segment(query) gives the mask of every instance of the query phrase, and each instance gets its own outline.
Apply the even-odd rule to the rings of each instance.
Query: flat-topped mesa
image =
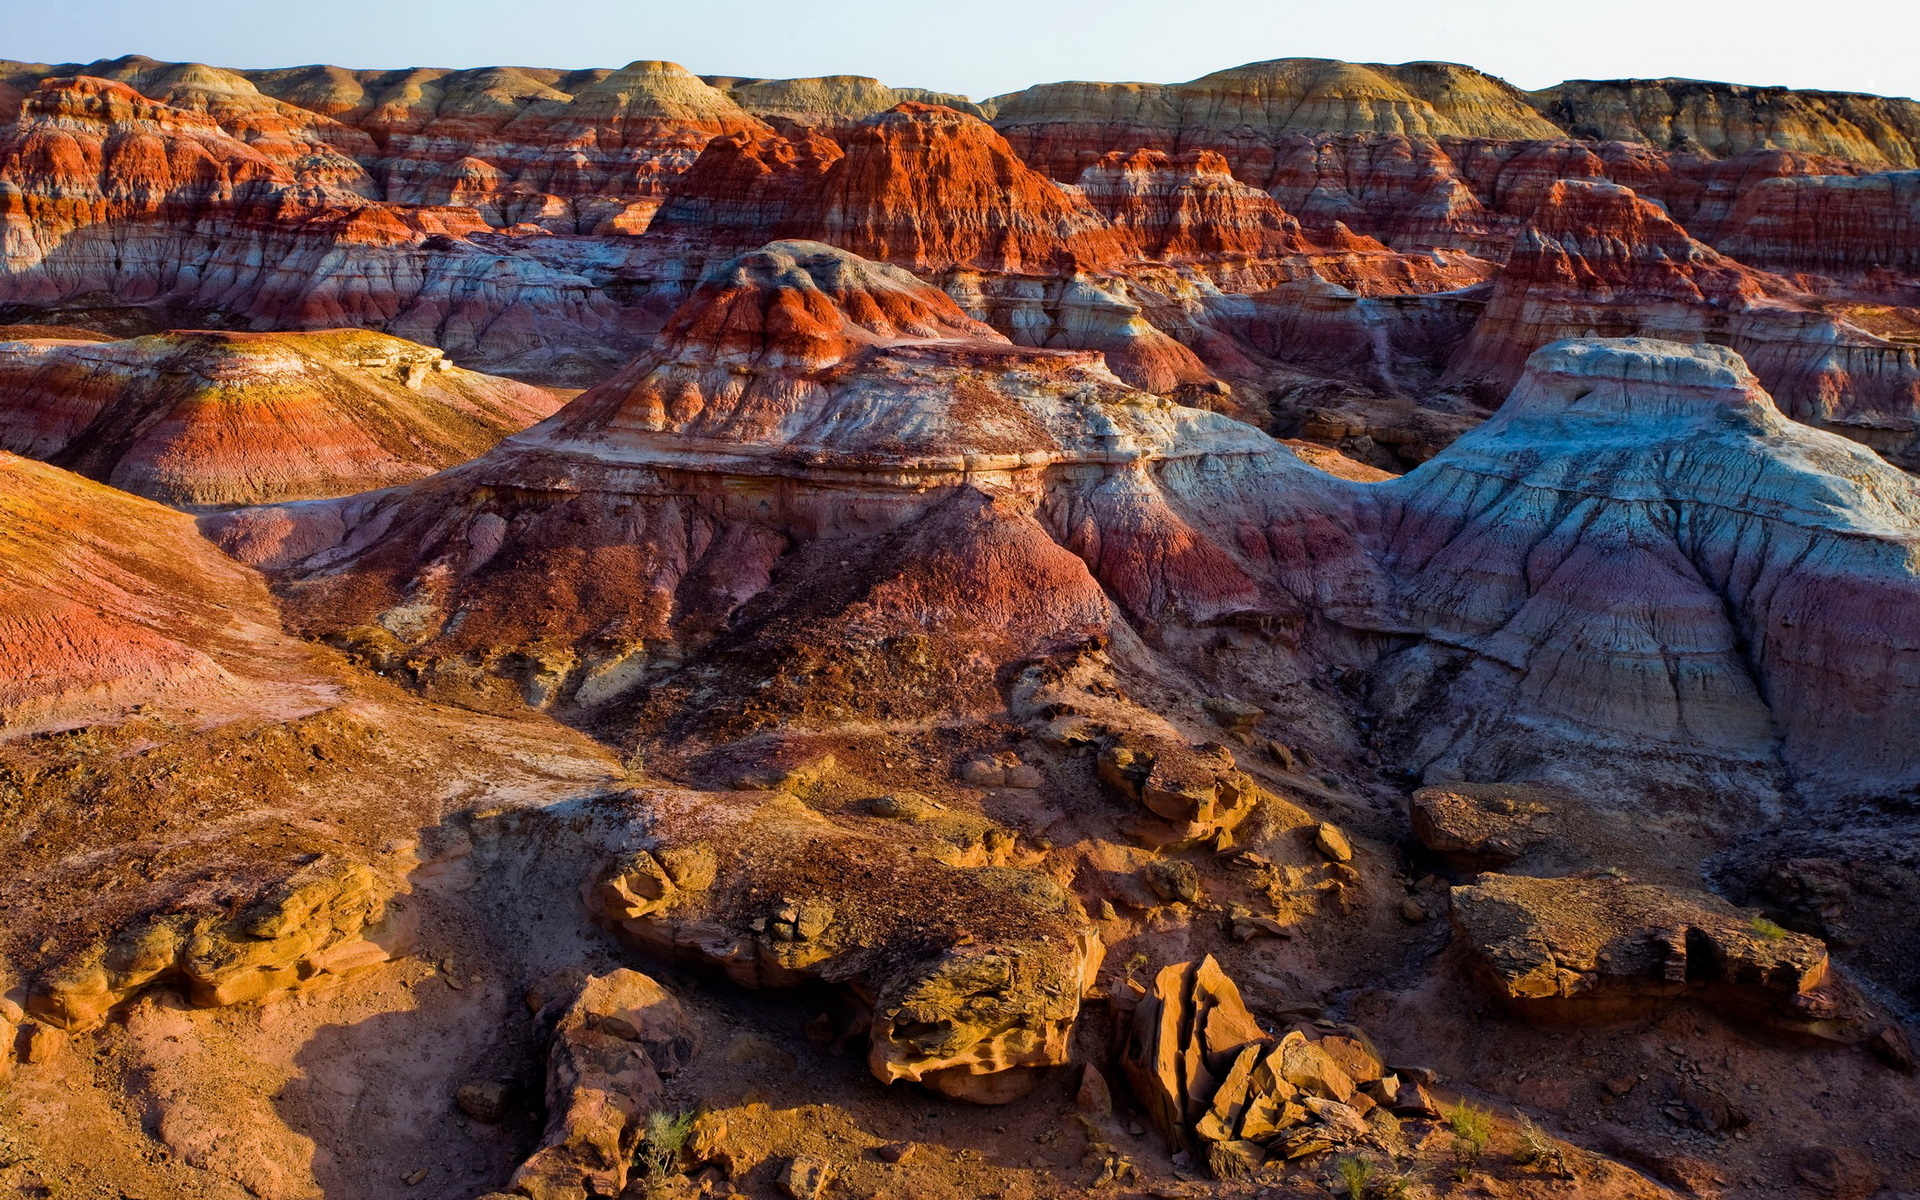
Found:
[[[909,101],[937,105],[983,118],[984,111],[965,97],[910,87],[889,87],[870,77],[841,75],[837,76],[782,79],[745,79],[725,77],[706,77],[707,82],[724,91],[751,114],[792,135],[809,129],[834,138],[845,136],[861,121]]]
[[[560,400],[544,389],[458,369],[437,349],[366,331],[336,330],[323,333],[237,333],[190,331],[108,342],[44,339],[0,341],[0,447],[50,461],[136,494],[175,505],[234,505],[342,495],[410,480],[479,456],[504,437],[552,413]]]
[[[1425,646],[1383,660],[1374,692],[1404,754],[1436,780],[1544,777],[1634,761],[1656,775],[1716,761],[1766,787],[1781,764],[1806,788],[1854,792],[1913,786],[1917,767],[1907,748],[1920,736],[1920,660],[1920,484],[1862,447],[1784,418],[1738,355],[1725,347],[1631,339],[1563,341],[1538,351],[1501,412],[1401,480],[1366,490],[1364,500],[1381,508],[1379,554],[1400,585],[1401,618],[1428,634]]]
[[[1289,135],[1346,132],[1393,134],[1429,139],[1443,137],[1538,138],[1560,136],[1560,130],[1535,112],[1516,88],[1470,68],[1445,63],[1415,63],[1393,66],[1298,58],[1248,64],[1179,84],[1068,82],[1042,85],[992,99],[996,124],[1025,160],[1058,179],[1071,180],[1109,151],[1210,149],[1224,154],[1242,179],[1264,184],[1279,147]]]
[[[1753,86],[1684,79],[1571,80],[1525,97],[1546,117],[1579,138],[1642,142],[1660,149],[1728,157],[1748,150],[1770,148],[1844,158],[1871,169],[1920,167],[1920,104],[1912,100],[1861,94]]]

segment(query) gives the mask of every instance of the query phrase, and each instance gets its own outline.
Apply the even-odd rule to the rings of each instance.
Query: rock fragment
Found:
[[[663,1106],[663,1077],[677,1073],[694,1055],[701,1039],[676,999],[652,979],[636,971],[622,969],[588,979],[560,1017],[549,1049],[546,1094],[549,1117],[541,1145],[513,1175],[513,1188],[532,1200],[576,1200],[588,1194],[618,1195],[626,1184],[633,1156],[649,1115]]]

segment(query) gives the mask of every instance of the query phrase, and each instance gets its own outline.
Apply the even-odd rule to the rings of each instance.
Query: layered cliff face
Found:
[[[1849,93],[1807,91],[1679,79],[1645,80],[1571,81],[1527,95],[1528,100],[1550,121],[1579,138],[1641,142],[1665,150],[1700,152],[1722,158],[1754,149],[1776,149],[1845,159],[1871,169],[1920,167],[1920,105],[1911,100]]]
[[[1716,244],[1735,257],[1775,270],[1858,278],[1884,274],[1912,278],[1920,273],[1920,172],[1904,171],[1858,175],[1811,175],[1765,179],[1741,191],[1724,222]]]
[[[904,103],[924,103],[953,109],[979,117],[987,114],[965,97],[918,88],[889,87],[870,77],[844,75],[812,78],[780,79],[755,79],[708,76],[705,81],[722,90],[751,114],[787,132],[812,130],[833,138],[843,138],[857,123]]]
[[[8,229],[0,301],[39,309],[143,311],[170,325],[181,316],[280,328],[372,325],[427,340],[459,355],[536,374],[568,375],[605,356],[622,337],[620,312],[585,278],[513,251],[484,247],[467,237],[486,228],[473,209],[376,204],[337,187],[307,183],[206,116],[153,102],[121,84],[86,77],[46,80],[27,97],[15,125],[0,138],[1,219]]]
[[[1557,339],[1592,333],[1720,342],[1741,351],[1789,415],[1847,433],[1906,464],[1914,461],[1920,361],[1897,320],[1882,335],[1871,320],[1855,321],[1846,306],[1829,306],[1781,278],[1744,265],[1692,238],[1659,207],[1616,185],[1567,180],[1554,185],[1529,221],[1471,334],[1453,354],[1446,382],[1496,391],[1506,388],[1531,350]]]
[[[1894,103],[1687,85],[1573,85],[1547,103],[1463,67],[1279,61],[1175,85],[1054,85],[982,105],[862,78],[701,79],[678,67],[229,71],[129,57],[80,67],[0,63],[0,444],[0,467],[0,1144],[0,1183],[34,1194],[561,1198],[775,1186],[786,1195],[1234,1193],[1375,1169],[1387,1192],[1468,1181],[1494,1197],[1807,1187],[1839,1197],[1914,1190],[1912,1052],[1889,1003],[1920,1004],[1913,818],[1920,488],[1883,459],[1920,464],[1920,300]],[[595,384],[566,405],[471,366]],[[1075,1063],[1075,1121],[1029,1088]],[[1526,1026],[1634,1014],[1602,1036]],[[216,511],[194,519],[97,481]],[[1121,1086],[1150,1112],[1160,1138],[1135,1133]],[[697,987],[670,960],[743,986]]]
[[[559,399],[543,389],[455,368],[440,351],[367,331],[335,331],[321,334],[177,333],[106,343],[48,339],[0,341],[0,447],[55,463],[130,492],[174,505],[236,505],[340,495],[415,479],[476,456],[558,408]]]

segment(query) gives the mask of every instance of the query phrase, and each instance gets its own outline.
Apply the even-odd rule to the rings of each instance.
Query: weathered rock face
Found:
[[[788,133],[809,128],[835,140],[847,136],[859,122],[908,102],[935,105],[984,118],[985,112],[965,97],[917,88],[889,87],[870,77],[842,75],[825,77],[784,79],[752,79],[725,77],[706,77],[706,82],[722,90],[749,112]]]
[[[648,1115],[661,1108],[665,1098],[664,1078],[677,1074],[699,1050],[699,1031],[672,995],[648,976],[627,968],[588,979],[566,1003],[555,1025],[547,1056],[546,1105],[549,1116],[541,1147],[515,1172],[510,1186],[531,1200],[577,1200],[592,1195],[617,1196],[626,1185],[637,1145],[645,1132]]]
[[[412,950],[413,924],[405,902],[391,899],[392,885],[377,878],[366,865],[332,856],[320,856],[233,916],[187,912],[148,917],[64,960],[34,982],[26,1008],[38,1021],[75,1032],[98,1026],[112,1010],[152,987],[177,987],[198,1007],[222,1007],[260,999],[274,992],[333,983],[347,975],[389,961]]]
[[[1544,879],[1489,875],[1452,890],[1453,918],[1479,968],[1504,1004],[1529,1018],[1553,1022],[1618,1019],[1685,995],[1741,1013],[1803,1019],[1822,1006],[1812,997],[1829,980],[1827,948],[1816,939],[1778,929],[1708,893],[1677,890],[1611,879]]]
[[[1790,416],[1841,431],[1906,463],[1920,450],[1920,349],[1908,341],[1886,337],[1830,312],[1783,279],[1747,267],[1694,239],[1657,206],[1614,184],[1564,181],[1552,185],[1519,239],[1472,332],[1454,353],[1444,382],[1473,389],[1505,391],[1533,349],[1560,338],[1595,334],[1719,342],[1741,351]]]
[[[985,121],[941,107],[908,103],[863,122],[849,137],[846,156],[827,172],[812,212],[797,217],[809,235],[861,255],[929,273],[964,266],[999,273],[1049,274],[1114,265],[1126,259],[1130,248],[1083,200],[1029,168]]]
[[[1571,81],[1527,95],[1528,100],[1549,120],[1580,138],[1643,142],[1661,149],[1700,152],[1724,158],[1752,149],[1771,148],[1844,158],[1874,169],[1920,167],[1920,105],[1911,100],[1848,93],[1808,91],[1675,79],[1645,80]]]
[[[1292,556],[1292,542],[1239,547],[1239,533],[1208,535],[1168,503],[1169,489],[1207,494],[1274,470],[1319,476],[1249,427],[1124,388],[1091,353],[1019,349],[969,320],[943,296],[901,272],[812,243],[781,243],[743,257],[712,279],[674,318],[659,350],[479,461],[410,488],[320,505],[246,511],[216,526],[224,546],[300,579],[288,594],[303,618],[424,682],[478,688],[487,677],[539,702],[605,703],[729,628],[727,686],[791,662],[795,637],[904,653],[951,685],[924,698],[971,705],[993,694],[996,666],[1083,638],[1112,619],[1110,593],[1141,619],[1207,620],[1238,609],[1302,611],[1277,585],[1259,581],[1241,556]],[[813,544],[857,566],[830,589],[805,583]],[[1206,457],[1227,481],[1195,485],[1171,455]],[[791,627],[773,615],[786,604],[812,615]],[[946,613],[930,634],[921,613]],[[1317,587],[1301,573],[1286,586]]]
[[[1527,777],[1513,769],[1562,751],[1576,758],[1611,744],[1630,755],[1708,755],[1763,764],[1781,756],[1802,778],[1870,790],[1912,779],[1905,697],[1915,685],[1908,651],[1920,487],[1865,449],[1784,419],[1736,354],[1722,348],[1630,340],[1565,342],[1540,351],[1497,416],[1400,481],[1364,490],[1377,509],[1387,569],[1402,581],[1403,616],[1434,641],[1383,661],[1374,693],[1392,717],[1420,730],[1406,748],[1439,779]]]
[[[586,887],[588,909],[622,937],[651,950],[716,966],[744,986],[779,989],[817,981],[844,987],[871,1014],[869,1067],[881,1082],[913,1081],[955,1098],[994,1104],[1025,1094],[1037,1069],[1064,1063],[1082,994],[1092,983],[1103,953],[1098,935],[1078,917],[1070,896],[1046,876],[1007,867],[951,867],[900,841],[890,822],[823,816],[784,792],[738,793],[724,799],[695,793],[646,792],[635,798],[655,845],[620,856]]]
[[[1211,956],[1162,968],[1134,1007],[1122,1054],[1122,1067],[1134,1092],[1170,1151],[1199,1151],[1216,1179],[1249,1177],[1269,1156],[1283,1160],[1331,1150],[1381,1144],[1382,1126],[1368,1123],[1367,1112],[1418,1111],[1431,1104],[1414,1084],[1403,1090],[1363,1033],[1300,1026],[1279,1036],[1264,1032],[1245,1007],[1239,990]]]
[[[1417,789],[1410,799],[1411,828],[1417,840],[1456,866],[1471,869],[1492,869],[1512,864],[1547,836],[1543,826],[1552,814],[1551,806],[1543,802],[1537,789],[1516,785],[1458,783]]]
[[[497,441],[551,413],[559,400],[543,389],[458,369],[437,350],[370,332],[340,330],[321,334],[178,333],[106,343],[40,339],[0,342],[0,447],[50,461],[127,491],[175,505],[233,505],[340,495],[415,479],[476,456]]]

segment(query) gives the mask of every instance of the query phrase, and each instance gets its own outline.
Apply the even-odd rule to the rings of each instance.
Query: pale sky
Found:
[[[982,97],[1063,78],[1178,82],[1246,62],[1296,55],[1391,63],[1425,59],[1463,62],[1533,89],[1566,79],[1673,76],[1920,97],[1920,0],[1619,0],[1594,4],[1549,0],[1374,0],[1367,4],[1314,0],[791,0],[10,0],[0,7],[0,59],[77,63],[129,53],[243,68],[324,62],[355,67],[526,65],[559,67],[618,66],[635,59],[675,60],[699,73],[775,77],[852,74]]]

